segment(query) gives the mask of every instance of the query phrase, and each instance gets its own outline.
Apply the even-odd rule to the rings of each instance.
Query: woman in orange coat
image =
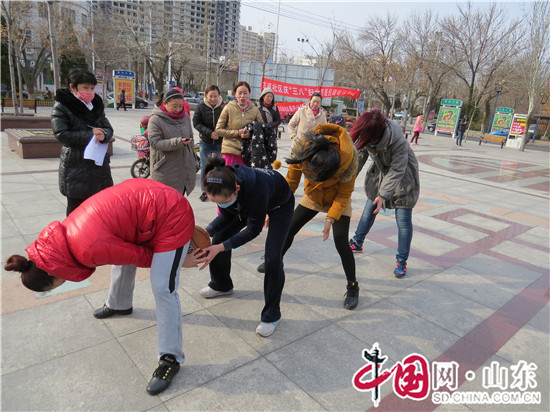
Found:
[[[292,158],[287,160],[289,167],[286,179],[294,193],[298,187],[303,174],[305,178],[304,189],[305,193],[295,210],[289,233],[283,251],[283,255],[289,249],[295,236],[301,228],[320,212],[327,213],[323,231],[323,241],[327,241],[332,227],[336,249],[340,256],[348,283],[344,307],[349,310],[354,309],[358,303],[359,288],[356,279],[356,270],[354,257],[348,244],[348,235],[352,208],[351,203],[351,195],[354,189],[358,160],[357,152],[351,139],[344,128],[334,124],[321,124],[303,137],[297,139]],[[258,267],[258,271],[263,272],[263,264]]]

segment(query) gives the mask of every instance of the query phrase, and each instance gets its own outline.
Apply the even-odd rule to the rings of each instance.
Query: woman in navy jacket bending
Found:
[[[231,267],[231,249],[239,247],[252,240],[260,234],[268,217],[269,226],[265,247],[265,272],[264,289],[265,305],[261,314],[261,321],[255,332],[265,338],[273,333],[281,318],[280,303],[285,277],[283,266],[282,251],[292,220],[294,205],[294,195],[284,177],[275,170],[257,169],[237,164],[225,167],[225,160],[217,154],[212,154],[205,168],[205,174],[203,185],[209,199],[219,205],[220,214],[205,228],[212,238],[212,246],[202,249],[208,253],[204,267],[209,263],[211,280],[208,286],[199,291],[205,299],[233,293],[233,283],[230,275]]]

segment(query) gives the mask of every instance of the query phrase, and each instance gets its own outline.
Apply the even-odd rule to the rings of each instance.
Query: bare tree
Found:
[[[504,9],[493,2],[487,10],[475,9],[471,1],[464,5],[458,4],[458,15],[443,18],[442,25],[444,38],[449,47],[450,56],[460,57],[461,61],[458,65],[453,59],[452,64],[446,63],[447,67],[468,87],[467,103],[465,108],[471,117],[475,117],[471,109],[478,106],[483,97],[488,91],[488,87],[493,80],[496,71],[509,59],[518,52],[517,45],[521,35],[518,29],[521,21],[517,19],[507,20]]]
[[[341,36],[341,54],[348,54],[346,65],[353,73],[357,79],[356,84],[365,84],[381,102],[387,112],[392,104],[390,96],[392,92],[392,84],[391,79],[395,79],[395,74],[399,65],[397,61],[399,46],[401,39],[399,32],[397,19],[388,14],[385,18],[375,17],[370,17],[365,28],[356,40],[351,36]]]
[[[405,21],[402,34],[403,42],[403,50],[417,70],[418,76],[414,76],[415,81],[420,83],[422,89],[426,90],[423,113],[424,115],[424,129],[428,121],[427,115],[434,105],[434,101],[439,94],[444,80],[448,75],[452,67],[459,63],[456,60],[458,56],[453,56],[446,52],[445,43],[442,39],[442,32],[438,30],[439,20],[437,16],[432,14],[431,10],[427,10],[421,13],[413,13],[411,17]],[[448,64],[441,64],[445,60]],[[454,58],[455,63],[451,62]]]
[[[540,97],[539,95],[544,88],[550,74],[550,5],[549,1],[532,2],[530,19],[528,21],[529,28],[528,39],[525,52],[520,63],[522,68],[523,80],[528,95],[529,103],[528,108],[526,129],[521,142],[519,150],[523,152],[529,136],[528,128],[533,119],[533,115],[537,101]]]
[[[27,13],[31,6],[30,4],[22,2],[2,1],[1,6],[3,12],[3,16],[6,22],[8,49],[8,59],[10,71],[10,82],[14,107],[15,115],[20,114],[19,109],[23,114],[22,89],[22,82],[20,70],[18,70],[19,85],[19,89],[21,93],[21,100],[18,108],[18,102],[16,90],[15,65],[20,63],[14,61],[14,57],[18,60],[17,56],[15,56],[15,51],[19,52],[23,40],[20,35],[20,27],[24,14]]]

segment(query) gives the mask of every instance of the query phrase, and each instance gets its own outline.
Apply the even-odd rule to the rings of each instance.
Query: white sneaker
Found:
[[[280,318],[278,321],[266,323],[267,322],[260,322],[260,323],[256,329],[256,333],[261,336],[263,337],[267,337],[271,336],[274,332],[277,326],[280,322]]]
[[[207,286],[199,291],[199,294],[203,297],[207,299],[213,298],[219,296],[225,295],[229,295],[233,293],[233,289],[223,292],[225,291],[217,291]]]

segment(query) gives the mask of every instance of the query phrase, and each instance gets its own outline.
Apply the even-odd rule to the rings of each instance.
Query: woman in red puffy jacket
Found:
[[[30,259],[17,255],[10,256],[4,269],[21,272],[22,283],[28,288],[35,291],[46,291],[54,289],[66,281],[80,282],[90,277],[98,266],[113,264],[109,296],[104,306],[93,313],[95,317],[101,319],[116,315],[129,315],[132,311],[132,302],[136,271],[136,267],[151,267],[150,277],[156,304],[156,317],[158,325],[158,342],[159,364],[146,390],[153,395],[167,388],[185,358],[182,348],[182,316],[178,294],[180,268],[195,266],[201,261],[197,252],[187,255],[187,249],[195,227],[193,211],[184,196],[176,190],[158,182],[146,179],[131,179],[104,190],[86,200],[63,221],[50,223],[32,244],[25,249]]]

